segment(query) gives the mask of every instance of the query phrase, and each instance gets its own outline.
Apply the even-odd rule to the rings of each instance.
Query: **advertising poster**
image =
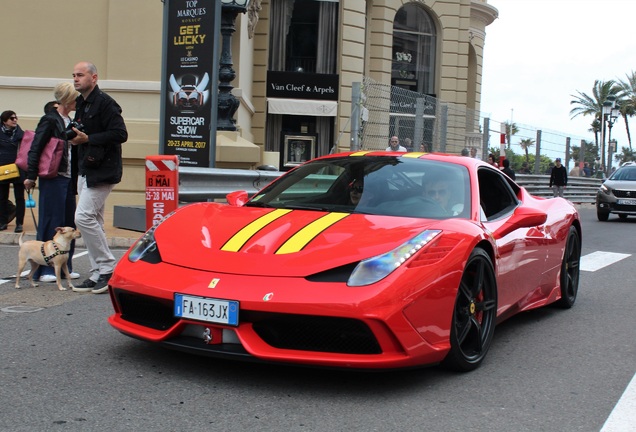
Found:
[[[170,0],[165,3],[164,18],[164,63],[162,90],[163,105],[162,110],[162,153],[168,155],[178,155],[180,166],[191,167],[210,167],[210,141],[212,114],[216,115],[216,107],[212,108],[214,96],[218,86],[214,81],[218,75],[215,71],[218,67],[218,61],[213,54],[217,52],[218,37],[215,33],[215,1],[203,0]]]

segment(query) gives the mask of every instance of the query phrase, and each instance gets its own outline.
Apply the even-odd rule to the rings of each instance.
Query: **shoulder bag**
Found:
[[[9,164],[0,166],[0,181],[11,180],[19,177],[20,175],[17,165],[14,162],[13,164]]]
[[[52,137],[44,147],[39,159],[38,174],[39,178],[53,178],[57,176],[63,153],[65,141],[58,138]],[[31,147],[35,135],[35,131],[26,130],[20,145],[16,162],[17,166],[23,170],[28,171],[28,153]]]

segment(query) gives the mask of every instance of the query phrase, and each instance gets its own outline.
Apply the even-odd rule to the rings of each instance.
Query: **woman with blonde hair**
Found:
[[[76,100],[79,95],[71,82],[64,82],[57,85],[54,89],[54,95],[58,108],[49,110],[40,120],[35,131],[35,136],[28,154],[28,169],[24,183],[25,188],[29,191],[35,187],[38,174],[38,167],[40,158],[45,145],[53,137],[65,140],[64,150],[57,177],[47,179],[39,178],[39,186],[37,240],[44,241],[52,240],[56,227],[70,226],[75,227],[74,216],[76,204],[77,167],[75,146],[69,145],[67,132],[71,121],[70,113],[75,110]],[[52,267],[41,266],[34,276],[42,282],[55,282],[56,278]],[[74,250],[74,240],[69,253],[68,266],[72,279],[77,279],[80,275],[72,271],[72,258]]]

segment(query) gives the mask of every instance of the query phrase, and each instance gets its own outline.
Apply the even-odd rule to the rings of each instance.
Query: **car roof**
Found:
[[[382,150],[358,150],[360,151],[345,152],[322,156],[316,159],[325,159],[334,157],[353,156],[360,156],[381,157],[392,156],[413,159],[417,159],[447,162],[463,165],[468,167],[478,165],[491,166],[479,159],[454,154],[442,153],[410,152],[394,152]]]

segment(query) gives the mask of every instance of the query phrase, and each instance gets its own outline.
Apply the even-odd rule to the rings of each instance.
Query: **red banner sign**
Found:
[[[146,156],[146,229],[150,229],[154,225],[158,224],[163,218],[178,207],[178,172],[179,160],[176,155],[156,155],[156,156]]]

